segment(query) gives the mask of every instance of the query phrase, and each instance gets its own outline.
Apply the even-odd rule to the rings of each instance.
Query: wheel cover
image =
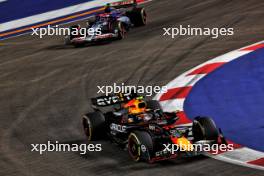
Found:
[[[147,17],[146,13],[144,9],[142,9],[141,14],[143,23],[146,24],[147,22]]]
[[[121,24],[123,23],[119,23],[119,31],[121,38],[124,38],[125,34],[125,29],[123,25]]]
[[[128,149],[130,156],[134,159],[132,160],[139,161],[141,153],[139,140],[137,138],[135,134],[131,134],[128,141]]]
[[[83,119],[83,126],[85,134],[88,138],[88,140],[91,140],[91,136],[92,132],[91,128],[90,121],[89,119]]]

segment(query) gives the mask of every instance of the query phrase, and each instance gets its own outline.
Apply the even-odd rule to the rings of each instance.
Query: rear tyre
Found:
[[[104,115],[100,112],[91,112],[93,113],[89,113],[85,115],[84,114],[82,121],[85,134],[87,137],[89,141],[91,141],[101,139],[105,136],[105,119]]]
[[[143,26],[147,24],[147,14],[144,8],[134,8],[133,10],[127,13],[127,15],[130,19],[132,23],[133,23],[135,27]]]
[[[219,132],[214,122],[211,118],[205,117],[196,117],[193,122],[192,130],[195,143],[196,141],[205,140],[212,140],[213,142],[217,142],[219,134]]]
[[[128,138],[128,151],[130,156],[133,160],[137,162],[140,161],[149,161],[151,157],[153,154],[153,140],[149,133],[145,131],[135,131],[131,133],[130,134]]]

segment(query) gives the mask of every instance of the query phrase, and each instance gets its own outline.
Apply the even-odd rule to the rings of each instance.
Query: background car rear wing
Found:
[[[124,0],[122,1],[110,3],[110,6],[116,8],[116,9],[121,8],[126,8],[130,7],[137,6],[137,0]]]
[[[129,93],[123,94],[125,93],[118,93],[120,94],[116,94],[107,96],[102,96],[94,98],[91,99],[93,107],[102,107],[109,106],[122,103],[126,102],[132,99],[137,97],[137,94],[135,93]]]

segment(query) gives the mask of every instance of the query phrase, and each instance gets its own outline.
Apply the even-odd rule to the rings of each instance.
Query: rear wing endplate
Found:
[[[128,101],[132,99],[137,97],[137,94],[135,93],[128,93],[124,94],[122,93],[118,93],[120,94],[116,94],[107,96],[102,96],[94,98],[91,99],[91,100],[93,107],[104,107],[113,105],[123,103]]]

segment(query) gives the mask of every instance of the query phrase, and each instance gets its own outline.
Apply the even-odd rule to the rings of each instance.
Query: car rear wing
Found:
[[[102,96],[94,98],[91,99],[91,100],[93,107],[93,108],[100,107],[104,107],[113,105],[123,103],[128,101],[132,99],[137,97],[137,94],[135,93],[129,93],[123,94],[125,93],[118,93],[120,94],[115,94],[107,96]]]
[[[137,0],[124,0],[122,1],[121,1],[110,3],[110,6],[116,8],[117,9],[122,8],[126,8],[133,7],[137,6]]]

